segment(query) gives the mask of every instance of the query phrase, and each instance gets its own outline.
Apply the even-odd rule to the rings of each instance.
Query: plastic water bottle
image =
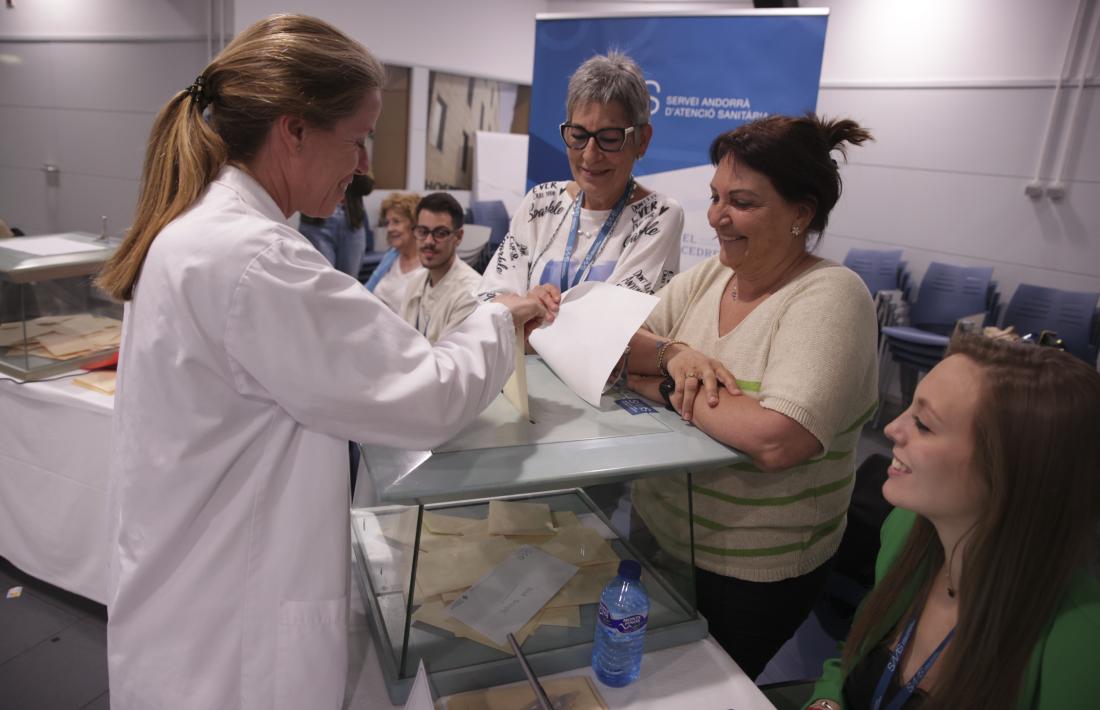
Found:
[[[607,584],[601,595],[595,632],[591,665],[598,679],[604,684],[611,687],[627,686],[638,678],[643,654],[644,639],[649,611],[649,600],[645,589],[640,580],[641,566],[636,560],[623,560],[619,565],[617,577]]]

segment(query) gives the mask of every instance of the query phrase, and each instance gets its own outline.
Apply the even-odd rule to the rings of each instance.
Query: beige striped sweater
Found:
[[[659,295],[662,299],[646,324],[657,335],[686,342],[695,349],[721,360],[737,377],[745,393],[758,399],[763,407],[780,412],[800,423],[822,443],[823,453],[805,463],[781,472],[766,473],[747,463],[693,475],[693,511],[696,566],[716,573],[757,582],[776,581],[808,573],[834,555],[843,533],[854,480],[855,450],[862,424],[872,415],[877,398],[876,317],[869,293],[857,274],[834,262],[821,261],[761,303],[739,325],[720,339],[716,331],[719,306],[733,272],[714,257],[677,276]],[[636,509],[665,549],[687,562],[690,558],[687,533],[688,501],[682,475],[639,480],[633,492]]]

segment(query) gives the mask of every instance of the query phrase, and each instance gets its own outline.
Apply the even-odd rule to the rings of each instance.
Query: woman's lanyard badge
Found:
[[[914,615],[908,624],[899,642],[893,651],[876,687],[871,706],[873,710],[879,710],[891,681],[900,664],[900,660],[915,628],[918,615]],[[886,710],[899,710],[914,692],[955,633],[955,628],[951,630],[908,682],[901,688],[888,706]]]
[[[568,272],[573,254],[576,248],[581,211],[584,200],[584,192],[580,192],[574,206],[572,222],[563,258],[561,273],[560,290],[564,292],[584,279],[626,206],[635,184],[633,178],[627,181],[626,189],[609,214],[591,247],[575,273],[571,282],[568,277]]]

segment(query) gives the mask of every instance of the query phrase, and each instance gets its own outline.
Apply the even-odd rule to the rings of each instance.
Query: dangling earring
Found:
[[[791,235],[796,237],[799,236],[801,230],[797,223],[794,223],[791,228]]]

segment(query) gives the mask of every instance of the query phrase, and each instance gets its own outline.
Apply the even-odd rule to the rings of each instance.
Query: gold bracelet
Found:
[[[670,374],[667,369],[667,365],[665,361],[665,357],[669,348],[673,345],[678,344],[686,347],[690,347],[688,344],[682,341],[674,340],[668,340],[660,345],[657,352],[657,366],[660,373],[666,377]]]

